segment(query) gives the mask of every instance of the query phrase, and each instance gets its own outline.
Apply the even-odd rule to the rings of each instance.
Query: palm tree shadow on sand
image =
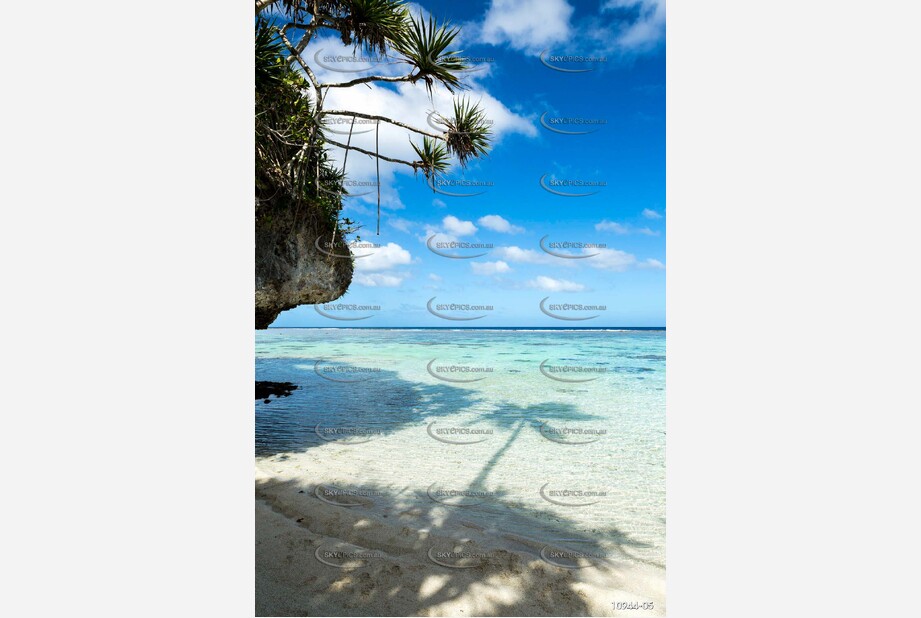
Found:
[[[478,466],[461,494],[489,496],[476,504],[437,499],[423,488],[402,489],[359,481],[331,486],[308,472],[297,478],[265,476],[257,479],[256,615],[291,615],[618,615],[613,609],[615,602],[654,602],[654,610],[641,612],[644,616],[661,615],[665,602],[657,585],[648,586],[642,578],[662,576],[664,565],[636,559],[631,550],[648,547],[614,526],[587,529],[557,507],[538,508],[515,501],[513,493],[489,478],[523,437],[548,423],[598,419],[570,405],[550,402],[524,407],[509,403],[480,414],[477,422],[501,429],[503,438],[490,448],[488,457],[469,464]],[[304,362],[287,360],[273,367],[272,379],[285,378],[303,386],[290,397],[257,410],[257,455],[282,459],[329,443],[315,434],[316,422],[366,424],[380,422],[381,411],[395,411],[380,428],[382,435],[463,412],[481,402],[475,391],[444,384],[422,384],[399,379],[394,372],[381,372],[371,384],[329,383],[304,373]],[[336,400],[340,407],[331,415],[324,405]],[[337,492],[332,499],[321,497],[331,488]],[[376,402],[369,415],[368,398]]]

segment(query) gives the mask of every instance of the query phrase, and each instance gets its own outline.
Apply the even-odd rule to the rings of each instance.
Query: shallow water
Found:
[[[463,510],[464,517],[506,532],[533,535],[546,521],[547,531],[564,529],[578,538],[592,537],[611,556],[665,566],[665,331],[273,329],[256,332],[256,380],[289,381],[299,386],[290,397],[255,402],[256,457],[309,452],[343,471],[358,471],[360,482]]]

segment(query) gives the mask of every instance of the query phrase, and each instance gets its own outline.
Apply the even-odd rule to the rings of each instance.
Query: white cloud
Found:
[[[484,227],[491,230],[502,233],[520,233],[524,231],[524,229],[520,227],[512,225],[509,221],[498,215],[486,215],[477,220],[479,224]]]
[[[477,232],[477,228],[472,221],[463,221],[452,215],[448,215],[442,221],[445,231],[458,237],[471,235]]]
[[[629,225],[625,225],[605,219],[594,225],[596,231],[609,231],[617,234],[624,235],[633,233],[651,236],[658,236],[660,232],[654,231],[647,227],[643,228],[635,228]]]
[[[639,268],[658,269],[665,269],[665,265],[657,259],[648,258],[639,264]]]
[[[440,282],[442,281],[442,277],[434,273],[430,273],[428,276],[429,279],[436,282]]]
[[[410,264],[412,260],[410,252],[402,248],[399,244],[391,242],[372,251],[368,251],[369,255],[355,260],[354,267],[353,282],[358,285],[369,287],[398,287],[409,277],[409,273],[386,272],[398,266],[404,266]]]
[[[555,279],[545,276],[539,276],[534,279],[527,282],[527,286],[529,287],[552,292],[577,292],[585,290],[585,286],[581,284],[566,280],[561,280]]]
[[[649,259],[641,262],[634,255],[621,250],[604,248],[583,248],[581,253],[592,257],[578,260],[564,260],[535,250],[525,249],[515,246],[495,248],[491,255],[506,261],[514,263],[549,265],[572,268],[585,266],[597,269],[618,272],[624,272],[632,268],[665,268],[658,260]]]
[[[584,260],[590,266],[597,269],[619,272],[623,272],[637,264],[637,258],[633,255],[620,250],[612,249],[593,249],[592,252],[598,255]]]
[[[574,7],[566,0],[492,0],[481,24],[467,24],[463,30],[465,37],[470,33],[476,42],[494,45],[506,44],[510,47],[528,53],[535,53],[548,49],[560,48],[588,54],[623,53],[634,54],[655,50],[665,39],[665,0],[607,0],[601,4],[600,14],[585,16],[573,23]]]
[[[647,208],[642,211],[643,216],[649,219],[661,219],[662,215],[654,210]]]
[[[506,43],[512,48],[531,52],[539,52],[551,45],[570,40],[572,28],[569,21],[575,9],[565,0],[492,0],[480,31],[480,42],[495,45]]]
[[[360,258],[355,260],[355,273],[365,273],[378,272],[390,269],[397,266],[410,264],[412,258],[410,252],[395,243],[391,242],[386,245],[382,246],[366,257]]]
[[[605,219],[594,225],[596,231],[610,231],[619,234],[625,234],[629,233],[629,229],[625,226],[615,222],[609,221]]]
[[[494,275],[509,272],[511,269],[507,263],[500,260],[501,261],[477,263],[479,262],[476,262],[470,264],[475,275]]]
[[[522,249],[516,246],[511,246],[507,247],[497,247],[492,254],[508,261],[517,263],[540,264],[548,264],[552,263],[557,264],[562,261],[557,258],[555,258],[545,253],[530,249]]]
[[[432,200],[432,205],[437,208],[445,208],[446,206],[445,202],[437,198],[436,198]]]
[[[364,273],[356,272],[353,277],[353,282],[359,285],[370,287],[398,287],[408,276],[404,274],[374,273]]]
[[[618,33],[616,42],[619,46],[627,50],[640,51],[651,49],[664,39],[666,15],[665,0],[607,0],[603,6],[603,10],[632,9],[637,12],[637,17]]]
[[[433,243],[449,243],[459,241],[456,236],[442,232],[438,227],[428,224],[424,225],[424,233],[416,238],[422,243],[428,243],[430,237],[435,236],[432,240]]]

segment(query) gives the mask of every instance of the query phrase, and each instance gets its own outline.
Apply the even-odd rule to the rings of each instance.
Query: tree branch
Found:
[[[349,87],[360,84],[374,81],[383,82],[411,82],[413,83],[418,80],[418,76],[411,74],[399,77],[377,76],[368,76],[355,79],[347,82],[327,84],[323,84],[323,87],[332,88],[340,88]]]
[[[320,115],[338,115],[354,117],[372,120],[382,121],[422,135],[445,141],[445,136],[424,131],[386,117],[343,110],[329,110],[327,111],[322,111]]]
[[[310,23],[290,22],[285,24],[281,29],[281,33],[285,34],[289,28],[304,30],[305,34],[302,36],[297,45],[292,47],[291,53],[286,61],[292,65],[299,56],[304,51],[311,40],[316,30],[320,28],[327,28],[339,32],[338,28],[331,24],[324,23],[322,19],[335,19],[321,14],[314,17],[314,21]]]
[[[280,37],[288,50],[290,55],[295,59],[307,75],[317,94],[317,104],[320,105],[322,101],[321,87],[314,73],[301,57],[299,53],[296,53],[296,49],[290,42],[285,33],[285,28],[282,28],[279,32]]]
[[[347,148],[359,152],[363,154],[390,162],[406,165],[413,168],[415,170],[424,168],[423,162],[413,162],[392,158],[369,151],[356,146],[347,146],[344,144],[325,138],[326,143],[334,145],[343,148]]]
[[[283,36],[286,36],[286,33],[289,28],[303,29],[305,32],[296,46],[290,49],[290,54],[286,62],[290,65],[294,63],[306,47],[312,38],[313,32],[316,27],[311,24],[301,24],[292,22],[284,25],[280,31]]]

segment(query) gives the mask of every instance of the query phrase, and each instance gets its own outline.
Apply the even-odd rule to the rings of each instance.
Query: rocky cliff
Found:
[[[262,212],[256,219],[255,258],[255,329],[266,329],[282,311],[301,305],[329,302],[341,297],[346,291],[352,279],[353,266],[349,251],[337,226],[328,231],[322,228],[330,226],[305,213],[292,208],[273,208],[269,214],[257,204],[257,213]]]

